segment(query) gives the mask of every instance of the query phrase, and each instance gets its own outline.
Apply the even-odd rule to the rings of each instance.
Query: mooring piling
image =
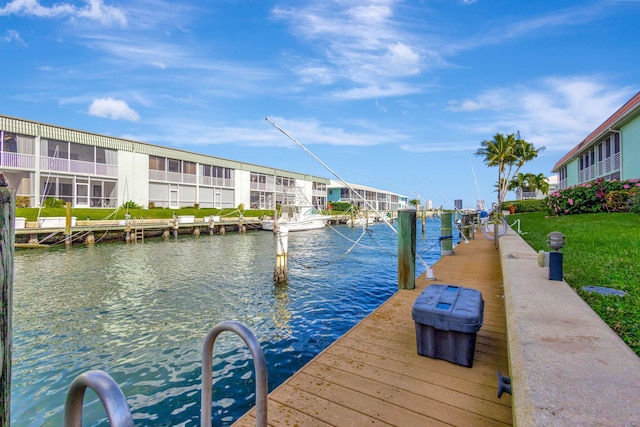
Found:
[[[398,210],[398,289],[415,289],[415,272],[416,250],[416,211],[412,209]]]
[[[0,426],[10,426],[11,367],[12,345],[12,333],[11,329],[13,281],[15,231],[14,227],[15,213],[15,190],[7,187],[0,187],[0,263],[2,285],[1,286],[0,313]]]
[[[287,282],[288,278],[288,227],[285,225],[281,225],[278,229],[276,241],[277,241],[276,248],[276,262],[274,272],[274,282],[278,284]]]

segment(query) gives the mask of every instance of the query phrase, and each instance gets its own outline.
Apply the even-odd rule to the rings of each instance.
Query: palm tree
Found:
[[[418,208],[420,205],[420,200],[416,199],[412,199],[407,203],[414,206],[414,209],[418,210]]]
[[[522,198],[523,189],[529,185],[529,179],[528,174],[524,174],[519,172],[516,177],[512,179],[509,183],[508,190],[511,191],[516,191],[517,195],[516,198]]]
[[[498,207],[500,208],[505,197],[509,189],[509,183],[518,172],[523,165],[536,157],[540,151],[544,150],[544,147],[537,149],[530,143],[513,134],[505,135],[498,133],[494,135],[493,140],[485,140],[481,142],[481,148],[477,150],[476,155],[484,157],[483,162],[491,167],[498,167],[498,178],[497,182],[498,198]]]
[[[533,191],[540,191],[543,195],[547,195],[549,191],[549,184],[544,174],[541,173],[536,175],[531,174],[530,185]]]

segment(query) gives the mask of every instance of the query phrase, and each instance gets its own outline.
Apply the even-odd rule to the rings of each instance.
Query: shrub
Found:
[[[353,205],[352,204],[348,202],[344,202],[334,201],[335,202],[331,202],[334,211],[338,211],[345,212],[351,209]]]
[[[536,212],[548,212],[547,199],[526,199],[528,200],[509,201],[503,202],[502,210],[508,210],[510,206],[515,206],[515,213]]]
[[[621,211],[628,211],[632,203],[632,199],[636,193],[640,191],[640,183],[638,179],[622,180],[606,180],[599,178],[594,181],[577,185],[567,189],[551,193],[548,198],[548,210],[553,215],[560,215],[590,213]]]
[[[29,208],[30,206],[30,197],[28,196],[17,196],[16,199],[16,207],[19,208]]]
[[[127,201],[128,202],[123,203],[122,208],[125,209],[141,209],[141,206],[131,200]]]
[[[63,200],[55,198],[56,197],[47,197],[43,202],[43,207],[46,208],[57,208],[64,207],[65,203]]]

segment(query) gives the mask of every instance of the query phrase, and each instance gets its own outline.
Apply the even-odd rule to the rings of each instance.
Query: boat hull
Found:
[[[327,220],[321,216],[318,218],[310,218],[302,220],[296,221],[278,221],[278,226],[286,226],[288,229],[288,231],[303,231],[307,230],[320,229],[325,227]],[[274,228],[274,224],[273,220],[265,220],[262,224],[262,229],[264,230],[273,231]]]

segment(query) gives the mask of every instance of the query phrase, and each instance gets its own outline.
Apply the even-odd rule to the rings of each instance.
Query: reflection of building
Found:
[[[347,202],[366,210],[372,208],[379,211],[393,211],[407,207],[407,200],[404,200],[405,206],[401,206],[401,198],[398,194],[365,186],[354,184],[345,185],[341,182],[332,180],[327,188],[327,200],[331,202]],[[366,199],[366,203],[363,199]]]
[[[197,204],[201,207],[232,208],[241,204],[252,208],[270,209],[301,191],[307,199],[322,208],[326,207],[326,191],[328,179],[169,148],[44,124],[0,115],[0,168],[20,199],[19,205],[39,206],[45,198],[51,197],[72,203],[72,207],[117,207],[130,200],[140,205],[175,208]]]
[[[640,92],[639,92],[556,163],[552,171],[558,173],[558,189],[563,189],[599,178],[612,179],[632,179],[640,176]]]

